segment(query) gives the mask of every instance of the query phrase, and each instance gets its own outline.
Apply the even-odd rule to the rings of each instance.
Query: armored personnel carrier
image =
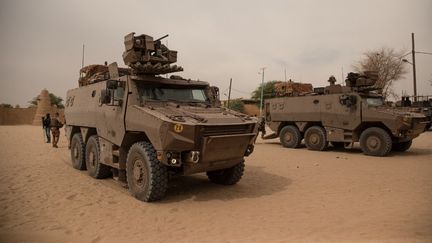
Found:
[[[167,78],[160,75],[184,70],[179,66],[173,65],[177,58],[177,52],[169,49],[161,43],[160,39],[154,40],[151,36],[145,35],[136,36],[132,33],[125,36],[125,51],[122,56],[129,68],[118,68],[116,63],[108,65],[91,65],[80,70],[79,88],[68,90],[65,109],[66,133],[70,146],[72,164],[74,168],[87,171],[90,176],[100,179],[111,176],[127,185],[131,194],[140,200],[151,201],[161,199],[166,193],[169,175],[188,175],[205,171],[211,182],[227,185],[234,185],[241,179],[244,169],[244,157],[252,153],[258,129],[256,118],[252,117],[221,107],[218,88],[211,86],[207,82],[190,80],[173,75]]]
[[[400,107],[402,109],[406,109],[410,111],[422,113],[427,117],[428,117],[430,122],[426,127],[425,129],[426,131],[430,129],[432,124],[432,96],[403,96],[401,100],[397,102],[396,103],[396,107]]]
[[[385,156],[393,150],[404,151],[410,148],[413,139],[420,135],[428,124],[428,118],[421,114],[404,111],[385,106],[384,99],[377,91],[375,84],[378,77],[375,72],[366,72],[363,74],[349,73],[344,86],[335,84],[336,80],[333,76],[329,78],[330,85],[326,87],[316,88],[311,92],[300,95],[288,96],[265,100],[265,121],[274,133],[263,137],[267,139],[279,137],[282,145],[289,148],[298,148],[303,140],[309,150],[326,150],[330,142],[334,147],[346,147],[360,141],[360,146],[364,154],[374,156]]]

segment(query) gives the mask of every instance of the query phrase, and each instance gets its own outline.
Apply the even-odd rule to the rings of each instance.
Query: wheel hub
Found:
[[[381,143],[378,137],[372,136],[367,139],[367,144],[368,148],[372,149],[370,150],[375,150],[379,148],[381,144]]]
[[[79,155],[78,148],[75,146],[73,150],[73,156],[76,160],[77,159]]]
[[[312,134],[310,137],[310,143],[315,145],[319,143],[319,136],[316,134]]]
[[[133,170],[133,174],[135,181],[137,185],[142,186],[144,181],[143,176],[144,178],[143,168],[144,170],[144,163],[140,160],[136,160],[134,164]]]
[[[292,135],[290,133],[286,133],[284,136],[284,140],[287,142],[293,141],[292,140]]]
[[[90,151],[89,156],[89,160],[90,160],[89,162],[93,168],[94,167],[96,166],[96,162],[95,155],[93,151]]]

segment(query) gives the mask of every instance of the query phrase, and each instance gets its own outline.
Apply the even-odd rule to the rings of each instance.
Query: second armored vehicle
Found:
[[[407,109],[411,111],[415,111],[421,113],[422,113],[427,117],[428,117],[430,122],[426,127],[425,129],[426,131],[430,129],[432,124],[432,96],[403,96],[401,100],[397,102],[396,103],[396,107],[400,107],[403,109]]]
[[[299,147],[303,139],[308,149],[315,150],[325,150],[330,142],[333,146],[343,147],[358,141],[364,154],[375,156],[386,156],[391,150],[404,151],[411,147],[412,140],[421,134],[429,122],[427,118],[421,114],[401,111],[385,106],[383,97],[375,92],[374,85],[378,76],[374,72],[365,72],[365,74],[350,73],[346,81],[346,86],[336,85],[334,77],[329,80],[330,86],[323,88],[317,88],[308,92],[304,90],[300,93],[288,92],[289,97],[282,97],[265,100],[265,119],[267,124],[275,133],[264,137],[269,138],[279,137],[283,147],[295,148]]]
[[[183,70],[180,66],[172,65],[177,59],[177,52],[170,50],[159,41],[147,35],[136,36],[132,33],[125,37],[126,50],[123,55],[124,61],[131,68],[117,68],[117,64],[105,65],[94,65],[82,68],[79,82],[79,88],[68,90],[65,110],[66,132],[70,147],[73,167],[80,170],[87,170],[89,175],[95,178],[105,178],[113,174],[115,178],[126,183],[131,193],[137,198],[144,201],[154,201],[162,198],[166,192],[169,175],[185,175],[206,172],[211,182],[232,186],[241,179],[244,169],[244,157],[250,155],[253,150],[258,128],[257,119],[220,107],[218,88],[209,86],[208,82],[187,80],[175,75],[168,78],[159,75]]]

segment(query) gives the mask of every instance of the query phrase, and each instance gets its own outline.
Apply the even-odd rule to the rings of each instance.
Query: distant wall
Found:
[[[36,111],[36,107],[26,108],[10,108],[0,107],[0,125],[17,125],[32,124]]]
[[[259,116],[259,107],[255,104],[244,104],[244,113],[251,116]]]
[[[0,125],[30,125],[32,124],[35,117],[37,107],[23,108],[10,108],[0,107]],[[58,112],[60,113],[60,117],[63,117],[63,109],[59,109]],[[54,107],[53,109],[53,113],[54,113],[56,109]]]

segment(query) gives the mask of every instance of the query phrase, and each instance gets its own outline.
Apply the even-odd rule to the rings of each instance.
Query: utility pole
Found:
[[[264,79],[265,71],[266,67],[263,67],[261,68],[262,72],[262,76],[261,91],[260,109],[260,117],[262,117],[263,102],[264,86]]]
[[[416,78],[416,70],[415,53],[415,48],[414,33],[412,33],[412,56],[413,74],[413,87],[414,97],[414,101],[417,101],[417,95]]]
[[[84,56],[85,46],[83,43],[82,52],[82,69],[84,65]]]
[[[341,75],[341,82],[343,86],[344,78],[344,74],[343,65],[341,68],[341,73],[342,77]]]
[[[227,106],[229,110],[230,108],[230,102],[231,92],[232,82],[232,78],[230,78],[229,91],[228,95],[228,99]]]

